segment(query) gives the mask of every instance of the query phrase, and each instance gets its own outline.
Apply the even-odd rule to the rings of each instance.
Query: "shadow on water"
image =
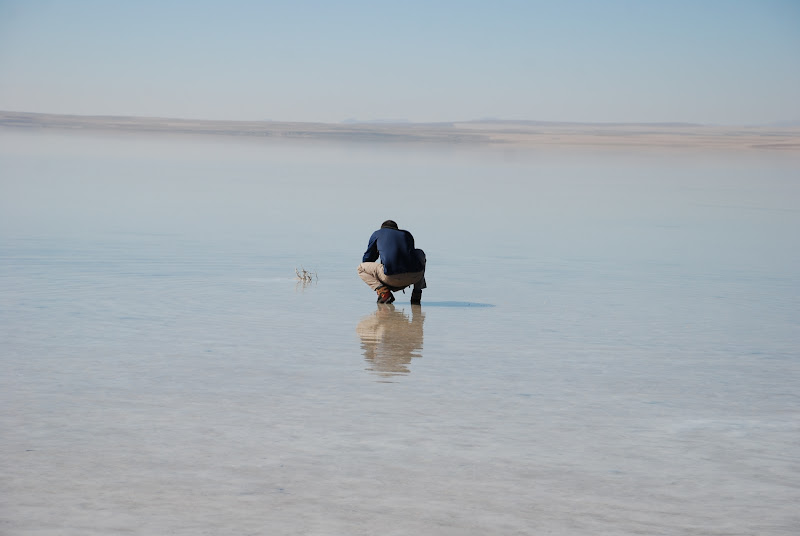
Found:
[[[437,302],[425,301],[421,304],[425,307],[447,307],[460,308],[464,307],[481,308],[489,308],[496,306],[493,304],[480,303],[474,302],[452,301],[439,301]]]
[[[356,327],[356,331],[361,339],[361,346],[368,365],[367,370],[385,378],[409,373],[409,365],[413,358],[422,357],[424,314],[420,305],[412,305],[410,317],[404,310],[398,310],[391,305],[379,305],[375,313],[363,318]]]

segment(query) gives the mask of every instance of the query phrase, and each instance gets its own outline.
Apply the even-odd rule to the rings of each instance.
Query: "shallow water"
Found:
[[[257,140],[44,134],[0,131],[0,450],[0,533],[8,536],[58,534],[524,534],[798,534],[800,491],[800,247],[800,157],[778,153],[592,152],[493,150],[454,146],[338,145]],[[354,272],[371,232],[387,217],[412,231],[428,258],[428,286],[419,308],[400,292],[393,306],[380,306]],[[306,286],[293,279],[296,266],[317,272],[318,279]]]

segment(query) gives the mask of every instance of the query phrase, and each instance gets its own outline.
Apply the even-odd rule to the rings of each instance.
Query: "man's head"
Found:
[[[386,220],[381,224],[381,228],[388,228],[398,230],[398,225],[392,220]]]

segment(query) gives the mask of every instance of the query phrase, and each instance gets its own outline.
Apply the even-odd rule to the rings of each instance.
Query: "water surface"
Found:
[[[0,447],[2,534],[434,534],[796,534],[798,530],[800,411],[800,250],[795,246],[800,220],[800,157],[774,152],[741,153],[532,151],[451,146],[284,143],[267,140],[110,136],[0,132]],[[428,287],[418,308],[401,292],[394,306],[380,306],[354,272],[371,232],[389,217],[411,231],[428,256]],[[294,279],[296,267],[314,270],[319,278],[306,286]]]

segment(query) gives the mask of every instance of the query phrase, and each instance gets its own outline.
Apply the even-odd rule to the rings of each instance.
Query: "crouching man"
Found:
[[[410,232],[398,229],[397,223],[388,219],[371,235],[367,249],[358,268],[359,277],[378,294],[378,303],[392,303],[395,298],[391,292],[403,289],[409,286],[414,285],[411,297],[411,304],[420,304],[422,291],[426,286],[424,274],[426,261],[425,253],[420,249],[415,249],[414,239]],[[376,262],[380,256],[380,262]]]

